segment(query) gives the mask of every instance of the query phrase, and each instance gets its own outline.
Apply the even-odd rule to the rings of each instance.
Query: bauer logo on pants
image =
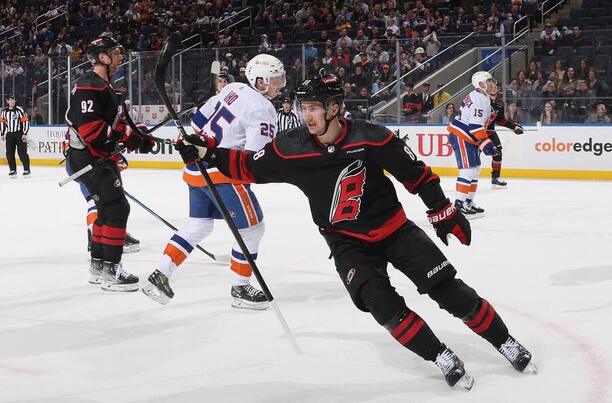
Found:
[[[355,268],[351,268],[348,273],[347,276],[347,285],[349,285],[354,277],[355,276],[356,270]]]

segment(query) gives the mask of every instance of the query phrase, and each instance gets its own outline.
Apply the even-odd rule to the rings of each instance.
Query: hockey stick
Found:
[[[301,351],[286,321],[274,299],[243,239],[235,225],[230,215],[224,202],[201,161],[198,161],[196,164],[208,187],[211,192],[214,201],[220,209],[223,216],[236,241],[240,247],[266,297],[276,314],[297,353],[301,355]],[[181,41],[181,36],[179,32],[175,32],[168,38],[161,51],[155,68],[154,79],[154,83],[159,94],[173,119],[176,127],[180,134],[179,138],[188,136],[185,130],[181,123],[165,90],[165,79],[167,67],[176,49]]]
[[[541,122],[537,120],[536,124],[536,128],[534,129],[527,129],[523,128],[524,133],[525,132],[529,131],[530,132],[536,132],[541,130],[542,126]],[[507,128],[506,130],[501,130],[497,129],[491,130],[487,130],[487,132],[494,132],[498,131],[505,132],[515,132],[511,129]]]
[[[175,231],[178,231],[178,229],[166,220],[151,209],[128,192],[124,188],[124,192],[126,196],[137,204],[168,227]],[[216,255],[206,250],[199,245],[196,244],[196,248],[201,251],[212,259],[219,263],[229,263],[230,259],[229,255]]]

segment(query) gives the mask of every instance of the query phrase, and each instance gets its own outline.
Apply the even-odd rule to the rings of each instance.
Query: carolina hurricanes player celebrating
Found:
[[[465,371],[463,362],[435,336],[432,330],[419,315],[408,307],[392,285],[387,274],[387,263],[391,264],[411,279],[421,294],[428,294],[439,306],[464,322],[467,326],[494,346],[519,372],[535,372],[530,353],[510,335],[506,326],[491,304],[477,294],[475,290],[456,277],[456,270],[434,243],[414,222],[408,220],[385,170],[391,173],[410,193],[418,194],[429,208],[428,217],[442,241],[447,244],[447,236],[452,234],[468,246],[471,238],[470,225],[461,212],[455,209],[441,189],[438,176],[419,160],[408,146],[385,127],[360,120],[338,119],[343,99],[341,83],[336,76],[316,74],[304,81],[296,91],[306,126],[290,130],[257,152],[215,147],[214,139],[190,138],[192,145],[181,148],[180,153],[186,162],[201,158],[215,162],[221,172],[233,178],[257,183],[282,182],[293,184],[302,190],[308,198],[313,219],[329,246],[339,275],[357,308],[372,315],[402,345],[440,368],[450,386],[459,385],[467,389],[472,388],[473,380]]]
[[[238,82],[228,84],[216,95],[210,98],[192,118],[192,126],[198,135],[203,134],[214,136],[216,142],[224,147],[253,151],[257,151],[272,140],[276,134],[276,112],[270,100],[274,98],[285,85],[285,72],[283,64],[275,57],[265,54],[260,54],[251,59],[246,66],[246,74],[250,85]],[[145,294],[161,304],[167,304],[174,294],[168,280],[178,266],[188,257],[195,245],[212,232],[215,219],[223,219],[203,178],[196,165],[192,163],[185,167],[183,178],[189,187],[189,220],[186,225],[173,235],[165,248],[158,267],[149,277],[149,282],[142,289]],[[264,232],[263,214],[259,202],[246,182],[229,178],[218,171],[213,164],[209,164],[208,171],[231,215],[251,254],[256,258],[259,244]],[[233,284],[231,291],[234,307],[254,309],[267,309],[268,303],[264,293],[249,284],[252,271],[237,243],[232,246],[230,267],[233,273]]]

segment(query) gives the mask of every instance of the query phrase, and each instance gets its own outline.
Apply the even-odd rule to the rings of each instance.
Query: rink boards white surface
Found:
[[[105,402],[425,402],[612,402],[612,344],[610,340],[612,301],[612,246],[611,182],[512,180],[508,190],[493,191],[483,179],[477,200],[488,212],[484,219],[473,221],[473,245],[467,248],[454,241],[448,248],[435,239],[459,271],[459,276],[495,306],[515,336],[531,350],[541,373],[535,376],[517,374],[493,348],[426,297],[419,295],[409,280],[390,268],[392,281],[407,302],[462,359],[477,382],[470,393],[448,389],[438,369],[403,348],[368,315],[354,308],[329,259],[329,250],[312,223],[305,198],[289,185],[259,185],[254,188],[264,210],[267,229],[260,250],[258,264],[304,354],[296,355],[272,311],[255,312],[230,308],[229,269],[213,263],[197,250],[172,278],[176,296],[168,306],[160,306],[139,293],[110,294],[88,284],[84,218],[85,204],[75,184],[60,189],[56,182],[65,176],[62,168],[35,167],[32,178],[9,180],[3,171],[0,182],[0,401]],[[126,189],[179,227],[187,215],[187,193],[178,171],[129,170],[123,174]],[[124,265],[143,280],[154,268],[172,232],[133,203],[128,230],[141,240],[142,252],[124,256]],[[426,221],[422,202],[398,185],[398,193],[410,217],[435,237]],[[231,234],[220,221],[211,237],[201,245],[216,253],[229,253]],[[455,179],[443,178],[443,188],[452,197]]]

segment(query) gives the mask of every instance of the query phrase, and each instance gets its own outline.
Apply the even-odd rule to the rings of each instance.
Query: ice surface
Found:
[[[472,222],[474,244],[468,248],[453,241],[448,248],[435,239],[460,272],[459,276],[497,307],[515,337],[532,351],[540,372],[537,376],[519,374],[487,343],[425,296],[420,296],[407,278],[390,268],[391,279],[408,303],[465,362],[476,382],[471,393],[448,389],[438,369],[397,344],[370,316],[354,308],[328,257],[329,250],[312,223],[305,198],[289,185],[261,185],[254,187],[266,215],[266,231],[257,262],[304,354],[297,356],[272,311],[259,312],[231,309],[229,268],[217,265],[197,250],[172,278],[176,296],[166,307],[157,304],[140,293],[118,294],[104,292],[88,283],[85,220],[86,206],[75,184],[60,189],[56,182],[66,175],[62,168],[34,167],[31,179],[9,179],[2,170],[0,190],[0,401],[103,402],[256,402],[277,403],[318,402],[612,402],[612,319],[612,216],[610,212],[611,182],[509,180],[509,190],[491,190],[484,177],[476,201],[487,210],[487,217]],[[187,193],[179,171],[131,170],[124,172],[126,190],[179,227],[187,216]],[[128,230],[142,242],[142,252],[123,256],[125,268],[144,279],[154,269],[171,231],[133,203]],[[398,185],[398,192],[410,217],[435,237],[425,218],[423,203]],[[232,236],[220,221],[214,232],[201,246],[215,253],[228,254]],[[454,178],[443,178],[443,188],[452,196]]]

